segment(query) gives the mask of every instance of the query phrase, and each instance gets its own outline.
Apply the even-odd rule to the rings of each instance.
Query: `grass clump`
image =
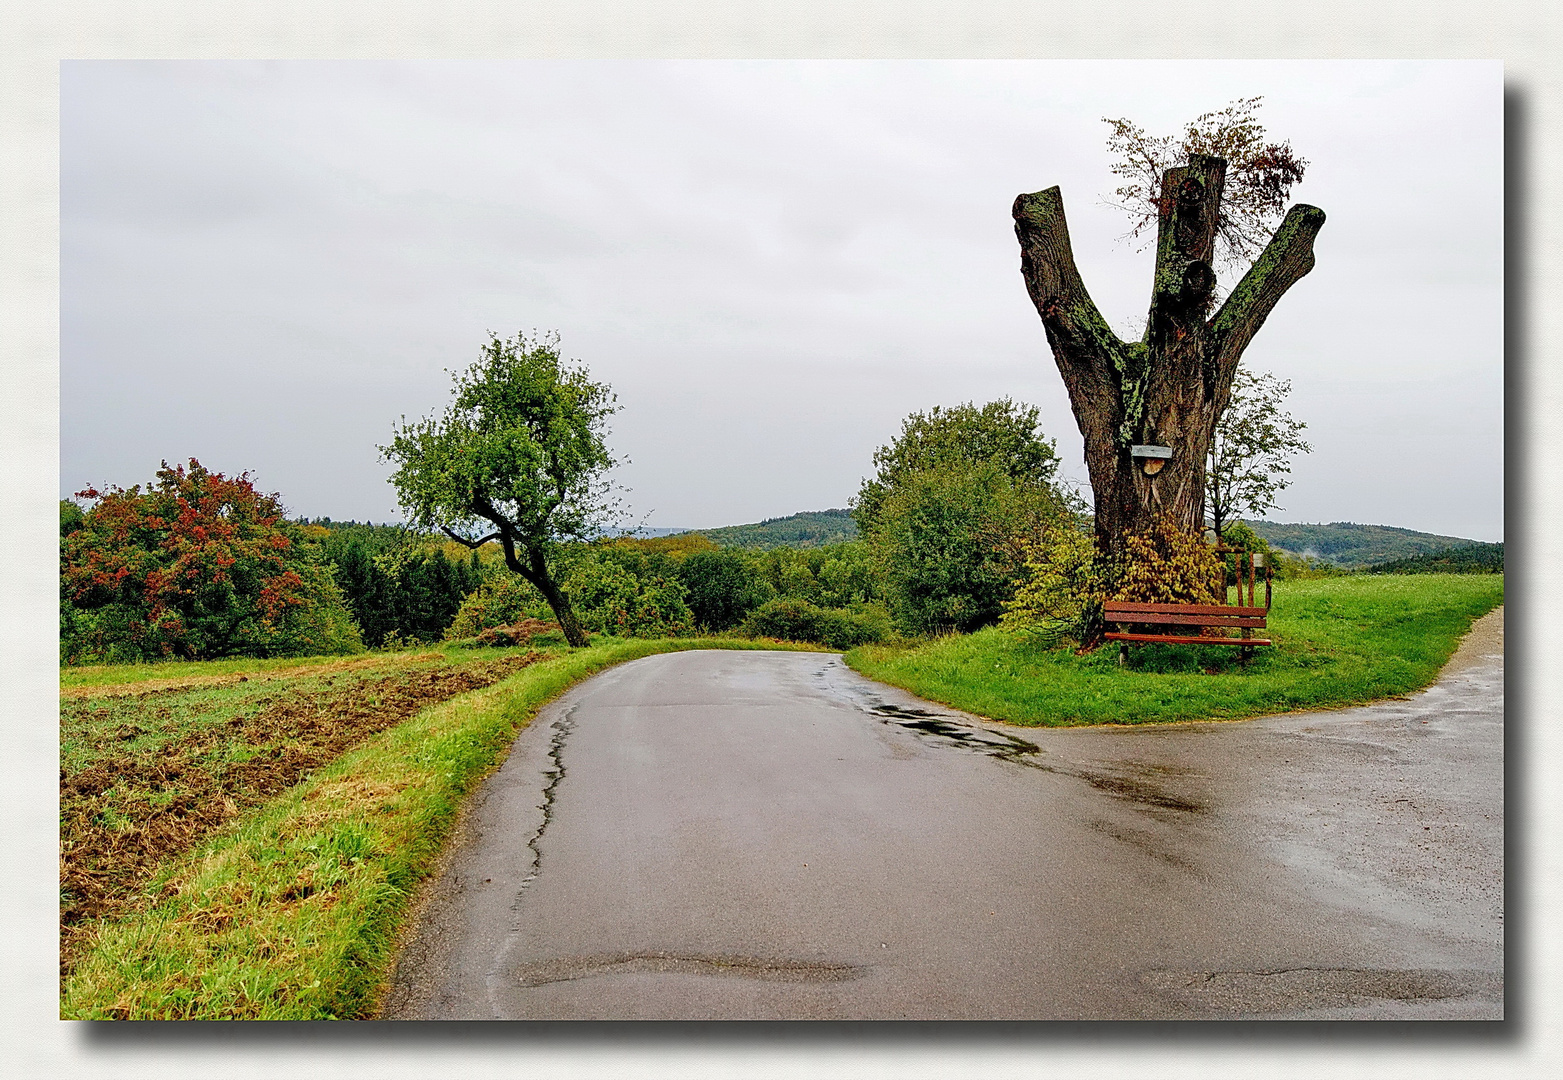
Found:
[[[136,911],[90,926],[62,986],[61,1016],[68,1019],[344,1019],[371,1016],[393,960],[395,940],[418,882],[430,872],[465,795],[502,760],[510,742],[541,706],[575,683],[611,665],[657,653],[696,648],[772,648],[776,646],[727,639],[599,640],[599,644],[532,664],[494,685],[443,701],[366,740],[250,812],[242,814],[145,880]]]
[[[1141,723],[1240,718],[1302,709],[1351,705],[1409,693],[1431,683],[1473,621],[1503,602],[1502,575],[1442,575],[1435,577],[1349,577],[1290,582],[1276,591],[1265,636],[1276,642],[1242,667],[1233,648],[1155,645],[1131,650],[1129,664],[1121,666],[1111,645],[1082,656],[1066,650],[1052,650],[997,628],[909,647],[863,646],[847,654],[847,663],[861,674],[902,687],[925,698],[993,719],[1029,726]]]

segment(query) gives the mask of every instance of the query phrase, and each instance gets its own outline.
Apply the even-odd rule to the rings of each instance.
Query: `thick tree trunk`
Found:
[[[1169,170],[1164,176],[1150,311],[1144,338],[1126,343],[1113,334],[1091,299],[1075,266],[1059,188],[1018,196],[1013,209],[1025,283],[1040,315],[1085,444],[1085,457],[1095,502],[1095,530],[1100,550],[1113,556],[1122,552],[1124,532],[1142,527],[1160,512],[1185,531],[1203,532],[1206,457],[1242,352],[1285,291],[1313,267],[1312,242],[1325,218],[1322,210],[1299,204],[1291,209],[1263,253],[1213,317],[1208,318],[1215,282],[1212,261],[1226,161],[1195,155],[1188,167]],[[1130,453],[1134,444],[1169,447],[1172,455],[1152,472]]]
[[[539,590],[552,610],[568,643],[574,647],[585,647],[589,642],[588,636],[579,622],[567,597],[552,578],[543,549],[536,541],[529,542],[516,526],[487,501],[478,499],[473,502],[472,513],[496,525],[496,531],[478,539],[471,539],[447,527],[442,529],[450,538],[474,550],[474,568],[476,568],[476,550],[490,540],[499,539],[507,567]],[[523,562],[518,552],[518,545],[527,558]]]
[[[515,539],[508,529],[502,529],[500,539],[508,567],[537,588],[551,608],[568,643],[573,647],[585,647],[589,642],[588,636],[578,621],[568,597],[560,590],[549,572],[544,554],[534,546],[525,547],[527,562],[522,562],[517,553]]]

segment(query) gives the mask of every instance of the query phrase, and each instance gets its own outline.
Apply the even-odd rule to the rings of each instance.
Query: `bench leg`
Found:
[[[1125,665],[1127,661],[1128,648],[1126,644],[1120,642],[1118,656],[1118,664],[1121,666]]]

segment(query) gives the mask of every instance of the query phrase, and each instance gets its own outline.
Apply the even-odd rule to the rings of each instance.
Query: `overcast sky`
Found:
[[[1091,293],[1121,336],[1139,336],[1148,299],[1151,254],[1122,239],[1129,220],[1102,201],[1114,185],[1101,118],[1125,116],[1158,134],[1241,96],[1264,95],[1261,120],[1312,164],[1292,197],[1326,210],[1314,271],[1286,294],[1243,360],[1293,381],[1288,410],[1307,423],[1314,453],[1300,460],[1273,520],[1374,522],[1484,540],[1503,539],[1502,64],[1494,62],[108,62],[65,62],[61,76],[61,496],[91,484],[147,482],[163,458],[250,474],[297,514],[383,521],[401,517],[377,451],[397,422],[444,410],[453,369],[472,363],[488,331],[558,330],[564,351],[619,393],[610,446],[632,461],[618,472],[635,519],[663,527],[712,527],[846,504],[908,412],[1006,396],[1038,406],[1072,477],[1084,482],[1079,433],[1019,270],[1009,208],[1016,194],[1061,184],[1077,260]]]

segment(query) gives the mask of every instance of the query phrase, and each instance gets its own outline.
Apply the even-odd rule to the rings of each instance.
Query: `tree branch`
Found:
[[[501,533],[496,531],[476,540],[466,538],[447,527],[441,525],[441,531],[456,542],[475,550],[490,541],[501,538]]]
[[[1022,255],[1021,271],[1029,293],[1040,316],[1057,365],[1068,390],[1078,426],[1088,442],[1118,441],[1126,412],[1120,387],[1139,383],[1145,350],[1141,343],[1127,344],[1114,334],[1089,295],[1074,261],[1060,189],[1056,186],[1037,193],[1018,195],[1011,210]]]
[[[1229,386],[1241,355],[1281,297],[1314,267],[1313,241],[1325,220],[1325,212],[1313,206],[1298,204],[1292,207],[1267,246],[1209,324],[1209,353],[1216,365],[1218,385]]]
[[[1159,353],[1203,325],[1216,279],[1212,268],[1227,164],[1223,158],[1192,154],[1188,166],[1166,170],[1158,206],[1157,254],[1145,342]]]
[[[1038,193],[1018,195],[1011,210],[1022,255],[1021,269],[1029,293],[1047,331],[1050,343],[1061,366],[1068,362],[1077,366],[1085,356],[1104,361],[1125,344],[1115,336],[1092,300],[1075,265],[1059,187],[1055,186]]]

